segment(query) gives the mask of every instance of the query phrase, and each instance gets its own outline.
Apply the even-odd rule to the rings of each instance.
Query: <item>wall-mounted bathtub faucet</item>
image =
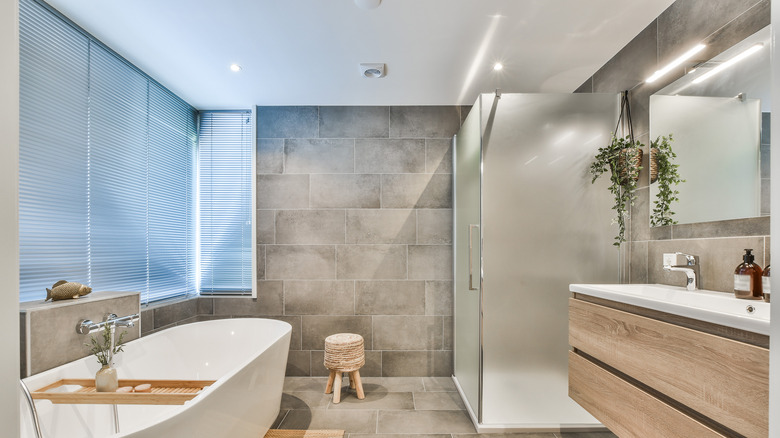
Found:
[[[676,271],[685,272],[687,279],[686,288],[690,291],[696,290],[699,283],[700,283],[699,272],[699,257],[679,252],[674,253],[663,253],[663,269],[669,271]]]
[[[139,318],[139,314],[128,315],[120,318],[115,314],[111,313],[105,315],[102,322],[96,323],[88,319],[80,320],[76,326],[76,332],[83,335],[94,333],[102,329],[107,325],[115,327],[133,327]]]

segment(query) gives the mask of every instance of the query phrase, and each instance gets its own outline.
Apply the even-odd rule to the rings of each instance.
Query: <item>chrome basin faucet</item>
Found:
[[[663,254],[663,269],[669,271],[678,271],[686,273],[687,279],[686,288],[690,291],[696,290],[700,281],[699,276],[699,257],[679,252],[674,253],[667,253]]]

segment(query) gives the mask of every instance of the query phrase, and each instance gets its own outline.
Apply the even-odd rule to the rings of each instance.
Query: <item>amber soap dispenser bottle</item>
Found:
[[[734,279],[734,291],[736,298],[744,299],[759,300],[763,298],[762,287],[762,269],[756,264],[754,264],[754,256],[751,249],[745,249],[745,253],[743,256],[743,263],[739,264],[735,270]]]

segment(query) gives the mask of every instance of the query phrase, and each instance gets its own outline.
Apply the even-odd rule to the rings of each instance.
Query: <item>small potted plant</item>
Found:
[[[96,358],[102,367],[96,374],[95,384],[97,392],[114,392],[118,387],[118,379],[117,372],[113,365],[112,361],[115,354],[123,351],[123,340],[125,332],[120,333],[116,342],[112,342],[112,329],[109,324],[105,324],[100,336],[92,336],[90,344],[84,344],[90,348],[90,351]]]
[[[651,183],[658,182],[658,189],[651,214],[651,226],[664,226],[678,223],[671,217],[675,214],[671,209],[671,204],[676,201],[679,201],[679,192],[672,187],[686,181],[680,178],[678,171],[679,165],[673,163],[676,156],[671,147],[672,135],[667,136],[662,136],[651,142],[650,156],[651,168]]]
[[[642,151],[643,144],[635,140],[631,136],[619,137],[613,134],[611,141],[607,146],[600,148],[590,167],[593,184],[603,174],[608,172],[610,176],[610,185],[608,189],[614,196],[615,204],[612,208],[616,213],[616,217],[613,221],[620,228],[613,244],[619,247],[621,243],[625,242],[626,220],[630,214],[630,209],[637,197],[636,192],[639,173],[641,169]]]

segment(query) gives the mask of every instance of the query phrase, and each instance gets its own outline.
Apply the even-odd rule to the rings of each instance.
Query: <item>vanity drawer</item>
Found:
[[[594,416],[614,433],[621,437],[667,437],[671,438],[688,437],[706,438],[727,436],[717,432],[685,414],[574,352],[569,352],[569,396]]]
[[[750,437],[766,437],[768,433],[769,350],[763,348],[572,298],[569,309],[569,343],[575,348],[674,400],[740,434]]]

